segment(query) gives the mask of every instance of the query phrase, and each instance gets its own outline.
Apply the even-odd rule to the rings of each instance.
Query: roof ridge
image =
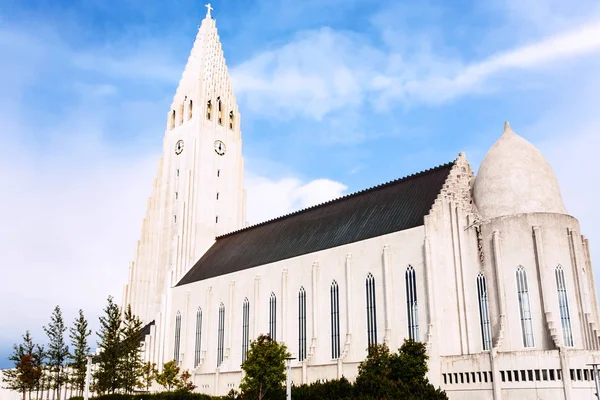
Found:
[[[278,221],[306,212],[310,210],[334,203],[353,197],[377,190],[411,179],[445,168],[455,164],[456,160],[433,167],[383,183],[354,192],[308,207],[298,210],[261,222],[236,230],[224,234],[216,237],[216,240],[231,236],[243,232]]]

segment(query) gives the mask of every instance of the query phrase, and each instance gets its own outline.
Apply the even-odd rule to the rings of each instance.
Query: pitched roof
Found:
[[[449,163],[444,165],[358,192],[309,208],[218,237],[210,248],[179,282],[178,286],[286,259],[343,245],[423,225],[424,219],[441,190],[454,163]]]

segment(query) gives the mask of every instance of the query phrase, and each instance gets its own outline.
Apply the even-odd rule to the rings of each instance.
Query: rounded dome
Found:
[[[563,201],[559,185],[554,171],[541,152],[534,146],[526,140],[513,132],[508,122],[506,122],[504,132],[501,137],[490,149],[481,164],[473,186],[473,199],[482,217],[488,219],[504,216],[536,212],[567,214]]]

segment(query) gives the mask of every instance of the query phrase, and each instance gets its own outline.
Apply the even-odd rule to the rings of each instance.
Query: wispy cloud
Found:
[[[233,68],[235,87],[238,94],[254,112],[282,118],[298,116],[317,119],[343,109],[371,106],[376,109],[386,109],[392,102],[440,104],[464,95],[491,90],[486,84],[496,78],[501,78],[503,73],[556,68],[582,57],[600,52],[600,20],[594,20],[569,31],[554,34],[541,40],[496,53],[481,61],[467,62],[460,58],[437,57],[431,49],[425,49],[408,57],[395,52],[382,50],[363,38],[351,32],[323,29],[302,33],[292,42],[274,50],[267,51]]]

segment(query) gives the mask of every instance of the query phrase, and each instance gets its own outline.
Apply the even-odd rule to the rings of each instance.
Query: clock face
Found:
[[[226,148],[225,144],[222,141],[218,140],[214,142],[214,145],[215,151],[218,155],[222,155],[221,156],[225,154]]]
[[[176,142],[175,149],[175,153],[178,155],[182,153],[184,147],[184,143],[183,140],[179,140]]]

